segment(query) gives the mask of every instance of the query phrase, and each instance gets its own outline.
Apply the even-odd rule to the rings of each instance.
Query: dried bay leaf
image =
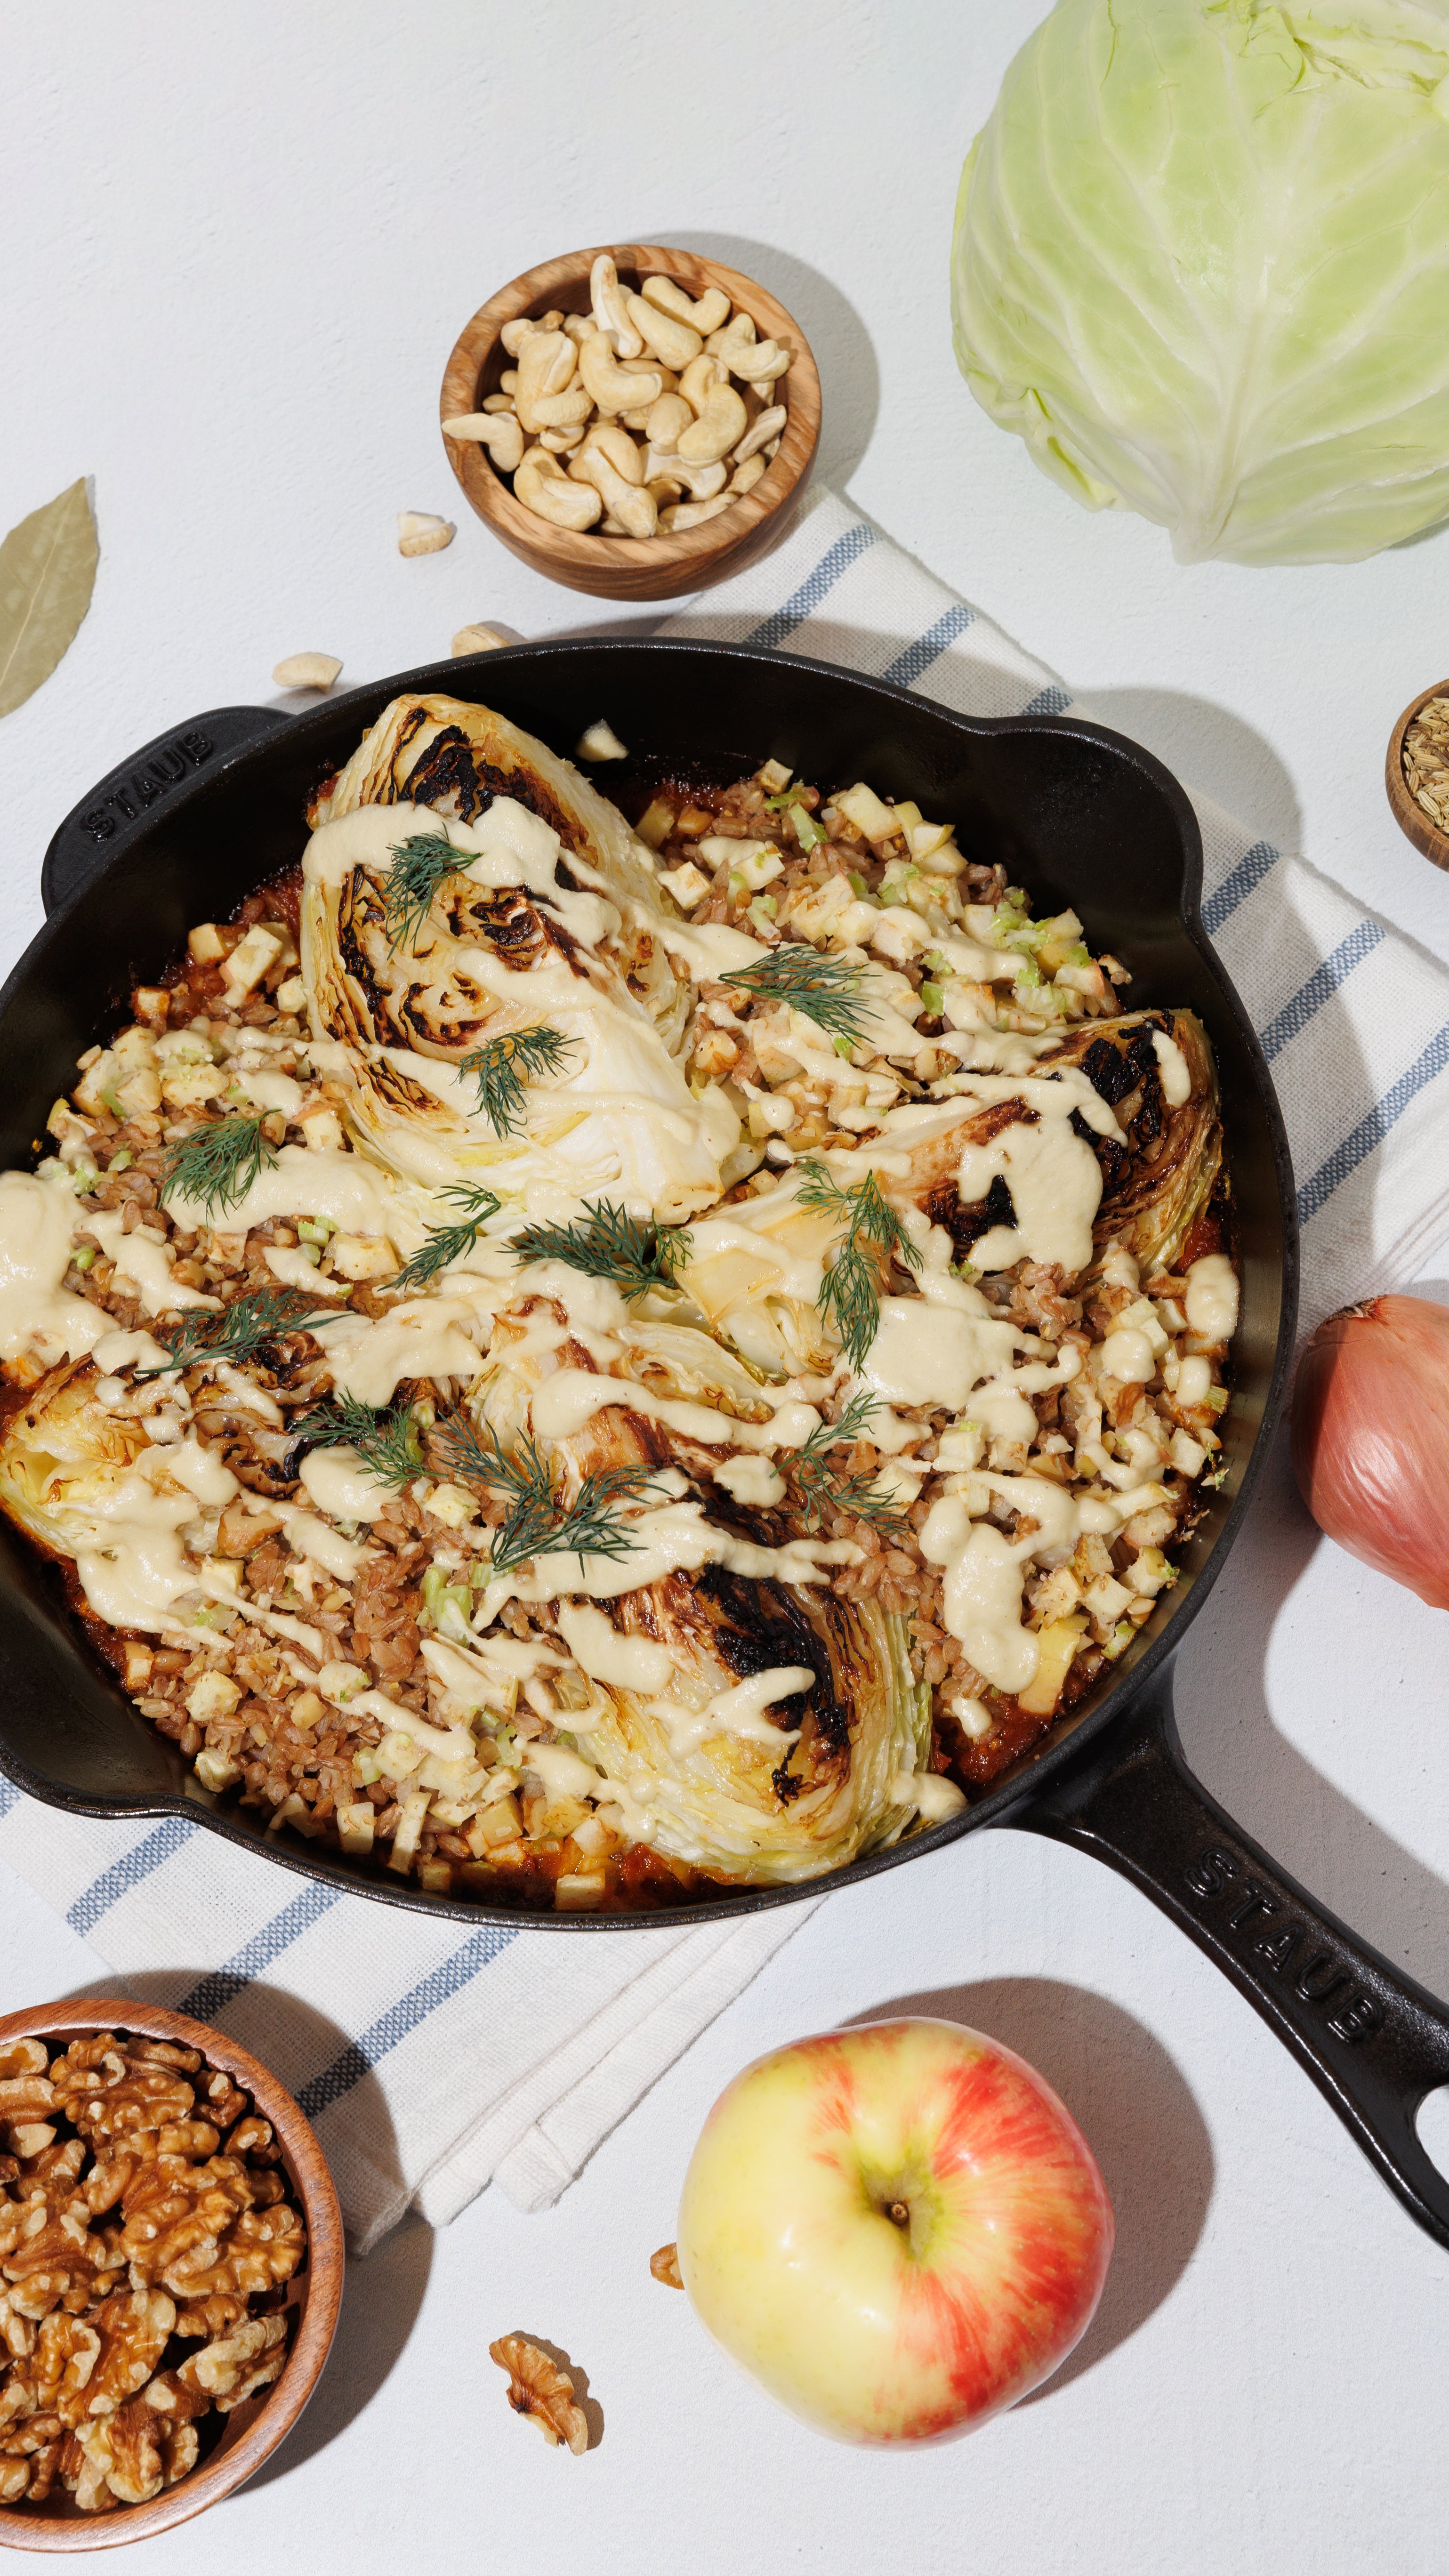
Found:
[[[19,707],[56,668],[89,608],[98,560],[96,529],[83,478],[18,524],[0,544],[0,717]]]

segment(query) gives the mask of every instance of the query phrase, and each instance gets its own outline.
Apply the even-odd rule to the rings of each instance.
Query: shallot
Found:
[[[1291,1445],[1294,1471],[1303,1500],[1320,1528],[1348,1552],[1407,1586],[1432,1606],[1449,1608],[1449,1309],[1416,1297],[1390,1295],[1336,1313],[1319,1326],[1299,1367],[1292,1404]]]

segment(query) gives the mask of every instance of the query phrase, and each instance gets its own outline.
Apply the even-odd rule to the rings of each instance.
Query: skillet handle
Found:
[[[1414,2117],[1425,2095],[1449,2080],[1449,2011],[1320,1906],[1227,1816],[1189,1771],[1173,1716],[1170,1663],[1151,1683],[1106,1748],[1067,1768],[1002,1820],[1089,1850],[1131,1879],[1223,1970],[1300,2061],[1405,2209],[1439,2243],[1449,2248],[1449,2183],[1424,2151]]]
[[[214,769],[289,718],[284,710],[254,706],[236,706],[210,710],[168,730],[121,763],[78,802],[53,835],[42,866],[41,891],[46,915],[51,915],[123,847],[160,800],[203,768]]]

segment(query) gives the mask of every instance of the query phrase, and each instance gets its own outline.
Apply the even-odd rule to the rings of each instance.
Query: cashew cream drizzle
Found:
[[[35,1346],[43,1358],[81,1358],[114,1329],[112,1319],[100,1308],[60,1287],[70,1260],[76,1212],[74,1192],[65,1179],[10,1172],[0,1175],[0,1358],[14,1360]]]

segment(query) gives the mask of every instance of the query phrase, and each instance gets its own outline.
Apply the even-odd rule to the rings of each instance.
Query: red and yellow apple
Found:
[[[937,2440],[962,2434],[1039,2386],[1074,2347],[1097,2309],[1115,2234],[1110,2199],[1088,2146],[1058,2097],[1026,2062],[995,2040],[940,2019],[908,2018],[825,2034],[773,2051],[737,2076],[711,2111],[686,2174],[679,2216],[678,2261],[683,2285],[705,2325],[730,2356],[798,2417],[841,2441],[881,2445]]]

